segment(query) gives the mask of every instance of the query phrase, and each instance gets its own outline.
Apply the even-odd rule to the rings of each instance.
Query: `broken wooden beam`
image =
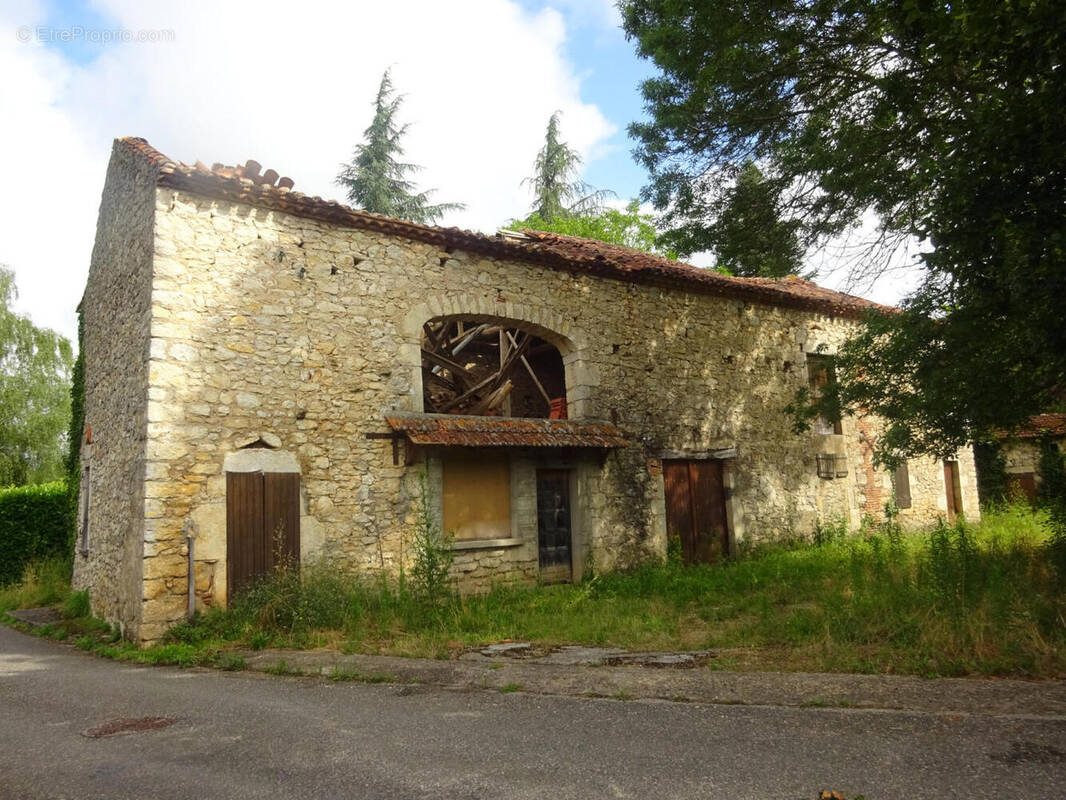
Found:
[[[520,360],[525,367],[528,373],[550,409],[551,403],[551,398],[537,377],[527,358],[523,355]],[[511,342],[518,346],[509,330],[507,335]]]

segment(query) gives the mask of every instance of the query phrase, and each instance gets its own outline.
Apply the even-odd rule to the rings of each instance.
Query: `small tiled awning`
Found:
[[[614,448],[627,446],[629,442],[618,428],[613,425],[572,420],[526,419],[437,415],[408,417],[387,417],[386,421],[394,431],[403,433],[413,444],[425,446],[455,446],[478,447],[513,446],[521,447]]]

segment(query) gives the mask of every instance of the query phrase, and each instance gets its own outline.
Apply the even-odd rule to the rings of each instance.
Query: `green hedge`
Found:
[[[0,489],[0,585],[19,580],[26,565],[37,558],[66,553],[70,548],[71,538],[69,532],[69,502],[66,484],[60,481],[46,484]]]

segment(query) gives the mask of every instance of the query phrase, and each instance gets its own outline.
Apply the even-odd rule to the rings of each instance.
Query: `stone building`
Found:
[[[590,567],[610,569],[665,555],[672,536],[688,561],[712,561],[748,542],[811,533],[817,525],[879,515],[894,491],[906,520],[923,524],[956,512],[979,513],[971,452],[947,463],[915,459],[894,476],[874,468],[871,455],[880,427],[870,416],[820,421],[813,432],[797,435],[783,410],[799,388],[828,378],[832,353],[872,303],[803,281],[732,278],[617,246],[553,234],[501,232],[493,236],[388,219],[301,194],[271,169],[175,163],[138,138],[116,140],[106,179],[88,282],[82,303],[86,423],[76,587],[89,589],[93,612],[120,623],[133,640],[154,641],[194,605],[219,604],[281,558],[324,560],[364,573],[393,572],[407,559],[420,505],[454,537],[456,579],[463,590],[479,590],[498,580],[577,580]]]

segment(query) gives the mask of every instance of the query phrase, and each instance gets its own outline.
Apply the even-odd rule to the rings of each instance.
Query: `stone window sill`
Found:
[[[452,542],[450,550],[457,551],[483,549],[492,549],[516,547],[525,543],[525,539],[513,538],[500,538],[496,539],[468,540]]]

